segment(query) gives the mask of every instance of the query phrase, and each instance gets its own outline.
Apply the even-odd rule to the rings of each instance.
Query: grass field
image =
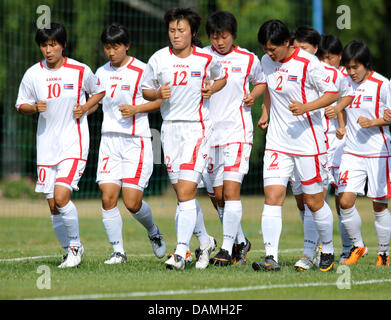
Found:
[[[84,300],[88,299],[173,300],[223,299],[228,300],[295,299],[390,299],[391,277],[389,268],[375,267],[377,244],[370,201],[365,198],[359,199],[357,205],[363,221],[362,229],[364,240],[369,248],[369,255],[363,258],[354,266],[341,270],[337,264],[332,272],[322,273],[315,269],[300,273],[294,271],[293,266],[302,253],[303,241],[303,227],[292,196],[288,198],[283,208],[283,225],[279,261],[283,265],[280,272],[254,272],[251,266],[252,262],[264,257],[264,249],[260,232],[260,215],[263,204],[263,197],[247,196],[242,199],[244,209],[242,224],[243,230],[252,243],[252,250],[249,254],[247,265],[222,268],[211,266],[203,271],[195,269],[194,262],[183,271],[172,271],[165,268],[164,259],[158,260],[153,254],[145,230],[127,213],[122,204],[120,206],[124,224],[123,228],[125,247],[128,257],[128,263],[120,265],[106,265],[102,262],[113,252],[105,234],[101,218],[99,201],[74,201],[79,210],[80,232],[85,251],[81,266],[74,269],[57,269],[63,253],[54,235],[45,201],[0,200],[0,299],[61,299]],[[163,197],[150,197],[146,199],[154,212],[155,221],[164,235],[168,250],[175,249],[176,239],[174,223],[175,199],[171,193]],[[216,238],[220,247],[222,241],[222,228],[215,212],[207,197],[200,197],[199,201],[203,208],[208,232]],[[334,240],[337,262],[341,247],[336,216],[334,222]],[[39,289],[42,280],[41,276],[47,276],[45,283],[50,289]],[[342,289],[336,283],[346,284],[350,284],[350,289]],[[193,253],[198,244],[193,238],[191,246]],[[333,197],[329,200],[334,211]]]

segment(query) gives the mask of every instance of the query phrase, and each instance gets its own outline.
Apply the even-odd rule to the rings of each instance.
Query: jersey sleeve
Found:
[[[380,93],[380,99],[381,113],[381,117],[383,114],[385,109],[391,109],[391,94],[390,90],[391,90],[390,82],[388,81],[381,86]]]
[[[308,65],[307,76],[308,74],[308,80],[311,85],[319,92],[323,94],[326,93],[337,93],[338,91],[333,82],[331,81],[326,82],[325,79],[327,78],[327,74],[325,73],[324,68],[318,60],[312,59]]]
[[[143,73],[141,84],[141,90],[146,89],[151,89],[156,90],[160,87],[157,74],[158,72],[158,64],[155,56],[152,56],[149,60],[147,64]]]
[[[106,90],[105,89],[99,79],[92,71],[87,65],[85,68],[85,72],[83,82],[84,80],[84,86],[85,90],[87,93],[92,95],[104,92]]]
[[[266,80],[265,76],[263,72],[263,67],[262,69],[261,63],[259,59],[255,54],[254,56],[254,62],[249,75],[249,80],[251,84],[255,85],[262,84],[266,84]]]
[[[354,91],[350,83],[346,77],[341,73],[341,74],[340,78],[339,76],[336,85],[337,89],[338,89],[340,97],[346,97],[348,96],[353,97],[355,96]]]
[[[386,104],[385,108],[387,109],[391,109],[391,80],[390,80],[387,87],[386,100]]]
[[[210,80],[217,80],[224,79],[225,77],[225,72],[220,62],[213,56],[210,65]]]
[[[27,71],[24,75],[20,84],[17,98],[15,107],[19,110],[19,107],[23,104],[28,104],[32,105],[36,103],[37,102],[37,98],[33,86],[33,81],[31,78],[29,71]]]

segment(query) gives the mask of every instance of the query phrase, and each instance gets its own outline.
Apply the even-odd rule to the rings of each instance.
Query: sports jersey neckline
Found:
[[[59,68],[55,69],[50,68],[47,66],[46,59],[41,60],[40,63],[41,68],[47,70],[51,72],[55,72],[59,70],[67,64],[68,57],[64,56],[64,60],[62,65]]]
[[[281,63],[285,63],[289,61],[298,55],[299,51],[300,51],[299,47],[293,46],[291,47],[296,49],[295,50],[288,58],[285,58],[279,61]]]
[[[124,65],[120,67],[114,67],[110,61],[109,62],[110,67],[113,71],[118,72],[122,71],[123,70],[129,66],[134,60],[135,58],[131,56],[126,56],[129,57],[129,61]]]
[[[224,56],[228,55],[233,52],[237,50],[236,49],[239,47],[237,45],[233,45],[232,50],[226,53],[221,53],[212,45],[211,44],[212,51],[213,51],[220,55]]]
[[[192,51],[190,55],[186,57],[182,58],[176,55],[172,50],[170,46],[168,46],[168,47],[170,54],[174,56],[179,59],[186,59],[190,57],[196,52],[196,48],[195,45],[192,45]]]

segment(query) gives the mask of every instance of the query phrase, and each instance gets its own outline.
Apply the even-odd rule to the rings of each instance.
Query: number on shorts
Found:
[[[46,178],[46,170],[43,168],[41,168],[38,175],[38,178],[40,182],[44,182]]]
[[[338,184],[347,184],[348,176],[348,170],[344,172],[345,173],[339,172],[339,174]]]
[[[277,157],[278,159],[278,153],[274,152],[271,156],[272,159],[273,157],[273,159],[269,167],[270,168],[274,168],[278,166]]]
[[[103,170],[106,171],[107,166],[109,159],[109,157],[106,157],[101,160],[104,162]]]

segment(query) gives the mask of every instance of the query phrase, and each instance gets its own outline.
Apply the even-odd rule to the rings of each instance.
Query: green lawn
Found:
[[[183,271],[166,270],[163,259],[154,258],[145,230],[121,207],[124,223],[124,235],[125,247],[128,257],[128,263],[120,265],[108,265],[102,264],[112,251],[105,234],[99,211],[100,201],[74,201],[80,210],[80,235],[86,251],[81,266],[74,269],[57,269],[62,253],[52,229],[45,202],[26,204],[15,211],[21,203],[0,200],[0,299],[50,298],[63,299],[145,299],[161,300],[235,299],[243,300],[282,299],[390,299],[391,277],[389,268],[375,268],[377,249],[376,235],[373,225],[374,220],[369,200],[364,198],[358,200],[357,207],[362,216],[364,240],[369,248],[369,255],[359,260],[358,264],[341,270],[337,263],[331,273],[322,273],[315,269],[302,273],[294,272],[293,265],[301,255],[303,243],[303,227],[292,198],[288,198],[283,210],[283,225],[279,261],[282,265],[281,272],[254,272],[251,263],[264,257],[264,249],[260,232],[260,215],[263,203],[263,197],[242,197],[244,211],[242,223],[243,230],[252,243],[252,250],[249,254],[247,265],[222,268],[212,266],[204,270],[195,270],[194,262]],[[175,199],[171,196],[146,198],[152,207],[156,222],[164,235],[169,252],[175,248],[176,238],[174,225]],[[221,225],[207,197],[200,197],[200,203],[203,208],[208,232],[216,238],[220,247],[222,239]],[[337,220],[335,216],[334,240],[337,262],[341,248]],[[50,289],[38,289],[44,275],[50,282]],[[350,289],[340,289],[336,283],[342,279],[344,284],[351,284]],[[191,246],[193,253],[198,244],[194,238]],[[37,273],[43,267],[47,272]],[[33,259],[15,259],[33,257]]]

